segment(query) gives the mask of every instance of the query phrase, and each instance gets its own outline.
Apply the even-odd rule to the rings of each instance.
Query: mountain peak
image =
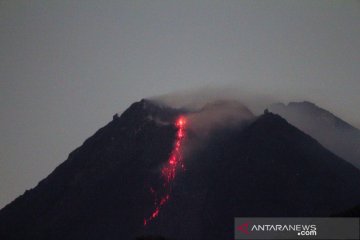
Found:
[[[291,102],[287,105],[280,103],[271,105],[269,110],[282,116],[293,125],[315,138],[318,141],[327,148],[351,163],[360,168],[360,151],[357,149],[360,144],[360,130],[359,130],[340,118],[336,116],[332,113],[308,101],[302,102]]]
[[[186,111],[182,109],[175,109],[154,101],[147,99],[142,99],[139,101],[134,103],[126,110],[121,114],[117,113],[113,116],[113,120],[120,119],[131,122],[133,121],[137,122],[146,119],[157,119],[161,121],[168,122],[172,121],[180,114]]]
[[[304,116],[305,117],[309,115],[310,115],[315,118],[320,118],[325,119],[327,123],[325,124],[332,125],[342,127],[342,128],[353,129],[355,128],[348,123],[327,110],[324,109],[311,102],[307,101],[302,101],[304,102],[290,102],[286,105],[282,103],[277,103],[270,106],[270,110],[276,113],[283,114],[286,112],[289,114],[300,114]]]

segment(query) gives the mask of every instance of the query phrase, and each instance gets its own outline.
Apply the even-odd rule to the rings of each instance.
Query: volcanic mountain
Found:
[[[328,216],[351,208],[360,203],[360,171],[322,146],[315,140],[298,129],[276,114],[268,113],[249,119],[238,125],[233,124],[215,128],[204,138],[183,124],[193,113],[160,105],[148,100],[143,100],[135,103],[120,116],[115,114],[112,121],[98,131],[80,147],[71,153],[66,161],[59,166],[33,189],[26,192],[0,211],[0,239],[128,239],[134,239],[138,236],[154,234],[180,240],[223,239],[233,239],[234,217],[265,216]]]
[[[314,138],[331,151],[360,169],[360,130],[351,125],[328,111],[319,107],[313,103],[305,101],[303,102],[291,102],[287,105],[280,103],[271,105],[269,109],[273,112],[278,114],[297,127]]]

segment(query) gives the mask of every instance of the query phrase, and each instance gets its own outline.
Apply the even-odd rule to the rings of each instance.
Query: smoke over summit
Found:
[[[234,100],[218,100],[214,102],[210,102],[205,105],[198,111],[191,113],[187,116],[189,124],[189,129],[195,132],[200,135],[205,136],[209,134],[212,130],[221,129],[219,128],[239,127],[244,124],[248,122],[255,117],[254,115],[246,106],[239,102]]]
[[[265,94],[245,87],[231,86],[219,86],[217,87],[206,87],[195,89],[189,90],[177,91],[149,98],[151,100],[160,104],[166,105],[174,108],[178,108],[187,109],[193,111],[197,111],[202,109],[206,105],[210,103],[222,101],[225,102],[231,102],[236,101],[243,104],[256,114],[260,114],[268,105],[273,103],[282,101],[283,99],[276,98],[268,94]]]
[[[261,114],[268,105],[274,101],[272,97],[255,93],[247,90],[236,87],[206,87],[200,89],[184,91],[179,91],[150,98],[150,100],[160,105],[168,106],[172,108],[181,109],[188,113],[186,115],[188,122],[188,130],[192,132],[201,138],[207,137],[212,131],[223,128],[240,127],[245,125],[255,118],[255,115]]]

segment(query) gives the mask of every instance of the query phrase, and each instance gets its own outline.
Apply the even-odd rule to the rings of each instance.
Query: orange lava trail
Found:
[[[186,118],[181,115],[176,121],[175,125],[177,128],[175,143],[170,156],[168,160],[161,170],[161,176],[163,179],[163,193],[159,201],[157,194],[153,188],[150,188],[150,192],[153,194],[155,199],[154,204],[155,208],[149,217],[144,219],[144,226],[148,225],[147,224],[158,216],[161,209],[168,201],[170,198],[171,188],[171,184],[174,180],[176,176],[178,168],[185,170],[182,154],[182,146],[185,138]]]

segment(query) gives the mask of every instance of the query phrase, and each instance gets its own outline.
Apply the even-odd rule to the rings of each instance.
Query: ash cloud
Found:
[[[240,100],[251,100],[250,94],[235,88],[204,88],[196,90],[177,92],[152,98],[151,100],[161,105],[163,105],[178,109],[183,109],[187,113],[185,114],[187,121],[186,128],[187,136],[182,151],[185,156],[189,155],[205,146],[212,135],[214,133],[218,130],[235,128],[234,129],[240,130],[249,124],[257,116]],[[252,106],[262,109],[258,112],[262,112],[268,101],[264,101],[264,97],[259,101],[252,101]]]
[[[226,101],[230,102],[235,101],[241,103],[247,107],[255,114],[261,114],[266,107],[275,102],[282,102],[283,99],[274,98],[273,96],[264,94],[244,87],[241,88],[236,86],[220,86],[218,87],[206,87],[200,88],[193,90],[186,90],[173,92],[166,94],[161,95],[150,98],[152,101],[175,108],[181,108],[186,109],[192,111],[198,111],[202,109],[207,104],[219,101]]]
[[[208,135],[214,130],[223,128],[240,127],[244,125],[250,121],[255,117],[253,113],[243,104],[235,100],[219,100],[212,102],[208,103],[199,110],[194,112],[187,115],[188,125],[189,130],[194,132],[198,135],[203,137]]]
[[[184,156],[188,156],[204,147],[212,135],[216,133],[217,130],[230,129],[234,129],[241,130],[251,122],[256,116],[244,105],[238,101],[234,100],[217,100],[215,101],[206,103],[204,106],[199,109],[186,114],[187,123],[186,128],[187,136],[182,149]]]
[[[183,109],[187,111],[186,117],[188,122],[188,130],[195,134],[198,137],[203,140],[209,136],[213,130],[224,128],[230,128],[235,127],[240,128],[248,124],[256,115],[261,114],[268,105],[274,101],[272,97],[259,94],[255,94],[255,92],[241,88],[229,86],[227,87],[206,87],[194,90],[180,91],[154,97],[149,99],[156,103],[178,109]]]
[[[249,93],[245,94],[237,88],[227,88],[223,87],[219,88],[207,88],[188,91],[174,92],[169,94],[153,97],[149,99],[159,105],[183,110],[185,112],[186,122],[186,138],[182,147],[182,154],[187,158],[195,152],[205,147],[212,134],[217,130],[233,128],[241,129],[246,126],[255,118],[255,113],[246,106],[240,100],[249,99]],[[255,105],[263,111],[263,107],[266,106],[264,102],[258,101]]]
[[[207,136],[214,130],[226,127],[240,127],[245,125],[255,118],[256,115],[260,115],[268,106],[274,102],[282,101],[280,99],[276,99],[269,95],[263,94],[245,87],[231,86],[208,86],[206,87],[189,90],[178,91],[150,98],[153,101],[161,105],[165,105],[177,109],[183,109],[189,112],[187,115],[189,130],[193,131],[199,136]]]

